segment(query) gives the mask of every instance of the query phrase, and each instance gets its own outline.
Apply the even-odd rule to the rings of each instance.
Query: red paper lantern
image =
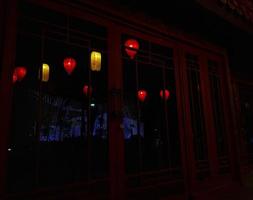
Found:
[[[137,40],[133,39],[128,39],[125,43],[125,50],[128,55],[130,58],[130,59],[134,59],[135,55],[136,55],[138,50],[139,50],[139,44]]]
[[[74,58],[68,57],[66,59],[65,57],[63,64],[66,71],[69,75],[70,75],[76,66],[76,62]]]
[[[144,102],[146,98],[147,94],[148,93],[144,90],[139,90],[138,93],[138,99],[142,102]]]
[[[165,89],[166,90],[160,90],[160,96],[161,98],[166,100],[170,97],[170,93],[169,90]]]
[[[16,67],[13,74],[13,82],[15,83],[17,80],[20,81],[26,76],[27,72],[26,68],[24,67]]]
[[[84,85],[83,89],[83,93],[87,96],[88,96],[88,93],[90,97],[92,93],[92,89],[90,86],[90,90],[88,85]]]
[[[16,75],[15,70],[12,77],[13,83],[15,83],[16,82],[18,78],[17,77],[17,73]]]

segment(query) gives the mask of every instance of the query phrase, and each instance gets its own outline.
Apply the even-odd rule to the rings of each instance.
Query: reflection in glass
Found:
[[[140,48],[134,60],[130,59],[122,47],[123,61],[124,107],[123,110],[123,120],[125,139],[126,172],[129,174],[147,171],[151,171],[163,169],[180,168],[180,151],[178,131],[177,108],[174,72],[172,58],[173,54],[172,49],[157,45],[138,39],[140,44]],[[161,98],[160,91],[166,89],[170,91],[170,98]],[[146,90],[145,100],[141,100],[137,93]]]
[[[34,6],[23,3],[21,7],[22,13],[19,19],[16,56],[16,65],[27,65],[27,74],[21,82],[16,82],[13,87],[12,132],[10,136],[8,164],[8,188],[9,192],[27,191],[42,187],[53,187],[83,181],[91,181],[91,180],[108,176],[108,147],[107,86],[106,32],[104,28],[75,18],[69,17]],[[99,49],[104,57],[100,71],[95,73],[90,70],[90,49]],[[46,82],[38,80],[38,71],[44,61],[50,66],[50,77]],[[73,57],[76,61],[75,69],[69,74],[64,70],[63,61],[67,57]],[[83,88],[85,84],[92,88],[92,94],[84,95]],[[66,29],[69,25],[68,39],[67,41]],[[25,45],[27,51],[23,50]]]

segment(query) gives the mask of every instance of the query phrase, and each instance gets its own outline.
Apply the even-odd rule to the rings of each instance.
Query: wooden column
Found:
[[[212,178],[218,175],[218,164],[216,134],[216,130],[215,130],[213,117],[214,117],[211,98],[210,84],[208,72],[208,64],[207,66],[208,60],[203,53],[200,59],[200,67],[201,87],[202,85],[201,90],[203,101],[203,108],[205,121],[206,129],[206,135],[208,147],[208,157],[210,165],[210,169],[212,177]]]
[[[0,60],[2,60],[3,48],[3,31],[4,33],[3,29],[4,30],[3,26],[4,22],[5,12],[4,7],[5,9],[5,2],[4,0],[0,0]],[[1,75],[1,70],[2,66],[0,64],[0,73]]]
[[[115,26],[110,26],[108,29],[108,69],[109,99],[109,151],[110,173],[110,177],[111,199],[114,200],[125,200],[125,186],[124,188],[125,180],[125,175],[124,152],[124,138],[122,126],[122,90],[122,70],[121,47],[121,38],[120,31]]]
[[[186,110],[184,102],[185,102],[184,96],[185,92],[183,86],[182,88],[182,83],[184,79],[183,70],[183,66],[184,59],[182,50],[177,47],[177,48],[174,49],[174,59],[176,83],[177,108],[178,113],[179,125],[180,145],[182,168],[183,169],[184,183],[185,190],[184,195],[184,199],[188,199],[191,195],[191,182],[193,178],[191,177],[192,175],[192,169],[189,157],[189,147],[190,149],[188,142],[187,130],[185,110]]]
[[[224,93],[224,97],[228,102],[225,106],[225,113],[227,113],[228,127],[228,143],[230,160],[231,164],[230,164],[233,177],[233,179],[241,183],[242,182],[241,171],[241,167],[240,163],[241,163],[240,151],[240,147],[239,143],[240,139],[238,125],[237,127],[236,115],[236,111],[235,96],[234,96],[232,83],[230,70],[229,67],[229,63],[227,55],[225,53],[223,63],[225,68],[224,73],[225,79],[223,83],[226,87],[224,87],[224,91],[226,91],[225,95]]]
[[[181,74],[180,72],[182,82],[180,82],[182,90],[182,103],[183,109],[182,111],[184,123],[184,137],[180,139],[182,140],[183,138],[183,144],[185,147],[185,149],[182,154],[185,160],[183,164],[185,164],[184,169],[185,167],[185,173],[186,175],[185,180],[187,185],[186,186],[186,190],[185,199],[190,199],[193,193],[194,187],[196,183],[196,162],[194,154],[193,134],[191,122],[191,117],[190,112],[191,114],[190,105],[190,94],[188,86],[187,68],[185,54],[186,56],[186,53],[184,49],[184,46],[179,45],[179,49],[180,63],[179,61],[180,65]]]
[[[3,197],[5,193],[6,189],[6,171],[7,157],[8,139],[10,132],[10,128],[12,100],[12,71],[14,64],[15,57],[16,35],[17,4],[17,0],[6,0],[0,4],[5,6],[1,8],[6,14],[3,19],[3,25],[4,29],[0,31],[2,31],[2,59],[0,65],[1,65],[0,82],[0,199],[4,199]]]

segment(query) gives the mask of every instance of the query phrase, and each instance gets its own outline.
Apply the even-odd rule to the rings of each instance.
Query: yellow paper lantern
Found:
[[[41,78],[40,76],[39,76],[43,82],[47,82],[49,80],[50,68],[48,64],[44,63],[42,65],[42,70],[41,68],[42,74]],[[40,75],[40,70],[39,73]]]
[[[101,53],[96,51],[92,51],[91,54],[91,58],[90,56],[91,62],[91,70],[94,71],[100,71],[101,69]]]

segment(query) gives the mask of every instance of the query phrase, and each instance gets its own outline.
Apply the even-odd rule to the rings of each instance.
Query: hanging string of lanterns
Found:
[[[140,46],[138,41],[134,39],[129,39],[125,41],[124,45],[126,54],[131,58],[129,59],[134,59],[136,55],[138,52]],[[137,95],[139,101],[143,102],[145,101],[148,94],[146,90],[142,89],[143,90],[138,90]],[[168,100],[170,96],[170,94],[169,90],[165,89],[166,90],[160,90],[160,95],[161,99]]]
[[[92,51],[91,53],[90,60],[90,67],[92,71],[100,71],[101,69],[101,62],[102,56],[100,52],[96,51]],[[77,65],[77,63],[75,59],[71,57],[66,57],[63,61],[63,66],[68,75],[71,75]],[[16,67],[14,70],[12,78],[14,84],[17,81],[21,81],[26,75],[27,71],[26,67]],[[43,63],[40,69],[39,68],[39,79],[41,79],[41,81],[46,82],[49,80],[50,70],[49,64]],[[42,74],[41,76],[40,74],[41,72]]]
[[[124,44],[126,53],[131,58],[129,59],[134,59],[139,49],[139,44],[137,40],[133,39],[128,39]],[[91,71],[101,71],[101,66],[102,56],[100,52],[96,51],[92,51],[90,54],[90,67]],[[75,59],[71,57],[66,57],[63,61],[63,66],[68,75],[71,75],[77,65],[77,63]],[[22,81],[26,75],[27,71],[26,67],[20,66],[14,69],[13,75],[12,77],[13,83],[16,83],[16,81]],[[40,70],[39,71],[39,80],[40,78],[42,82],[48,82],[50,73],[50,68],[48,64],[44,63],[43,63]],[[143,90],[138,90],[137,95],[139,101],[143,102],[145,101],[148,94],[146,90],[142,89]],[[169,90],[165,89],[164,90],[160,90],[160,95],[161,99],[167,100],[170,98],[170,94]],[[83,85],[83,93],[87,96],[91,96],[92,92],[92,88],[87,85]],[[40,73],[42,73],[41,77]]]
[[[125,50],[130,59],[134,59],[139,49],[139,44],[137,40],[133,39],[127,39],[125,43]],[[97,51],[92,51],[90,55],[90,69],[93,71],[101,71],[101,67],[102,57],[101,53]],[[75,59],[71,57],[66,57],[63,61],[63,66],[68,75],[71,75],[74,70],[76,67],[77,63]],[[16,81],[21,81],[26,75],[27,71],[25,67],[16,67],[13,73],[13,83],[16,83]],[[39,79],[40,77],[41,81],[46,82],[49,80],[50,68],[48,64],[44,63],[42,65],[42,69],[38,70],[41,71],[42,75],[39,74]]]
[[[137,40],[133,39],[127,39],[125,43],[125,50],[130,59],[134,59],[139,49],[139,44]],[[101,71],[101,67],[102,57],[101,53],[97,51],[92,51],[90,55],[90,69],[93,71]],[[66,57],[63,61],[63,66],[68,75],[71,75],[74,70],[76,67],[77,63],[75,59],[71,57]],[[16,67],[13,73],[13,83],[16,83],[16,81],[21,81],[25,76],[27,72],[26,68],[24,67]],[[39,73],[39,79],[44,82],[48,82],[49,79],[50,69],[49,65],[45,63],[42,64],[42,69],[38,70],[40,74],[40,70],[42,74],[41,76]]]
[[[143,102],[145,101],[148,94],[146,90],[142,89],[140,90],[138,90],[137,95],[139,101]],[[170,94],[169,90],[165,89],[166,90],[160,90],[160,95],[161,99],[166,100],[168,100],[170,96]]]
[[[139,43],[137,40],[133,39],[129,39],[124,42],[125,50],[126,54],[128,55],[131,60],[135,59],[137,52],[138,54],[139,47]],[[90,56],[90,70],[93,71],[97,72],[101,71],[101,67],[102,57],[101,53],[97,51],[91,51]],[[71,75],[72,73],[75,69],[77,65],[77,64],[76,60],[72,57],[66,57],[63,61],[63,66],[68,75]],[[48,64],[44,63],[40,66],[39,73],[39,79],[43,82],[48,82],[50,73],[50,68]],[[27,71],[26,67],[16,67],[14,70],[12,80],[13,78],[13,83],[16,83],[16,81],[22,81],[26,75]],[[148,95],[147,91],[143,89],[137,91],[137,97],[139,101],[143,103],[146,99]],[[91,97],[92,95],[92,87],[86,84],[85,84],[82,89],[83,93],[86,97]],[[162,89],[159,94],[160,94],[161,99],[166,101],[168,100],[170,96],[170,92],[166,89]]]

